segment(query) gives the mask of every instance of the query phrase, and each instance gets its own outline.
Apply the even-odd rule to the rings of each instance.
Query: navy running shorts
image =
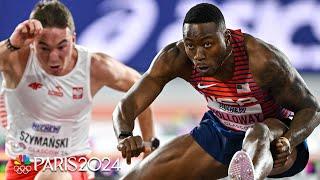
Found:
[[[190,133],[196,142],[209,154],[216,160],[227,166],[228,166],[234,154],[238,151],[242,149],[242,144],[245,134],[245,132],[231,130],[223,125],[213,113],[212,111],[209,111],[204,114],[199,126],[195,127]],[[270,176],[268,177],[275,178],[290,177],[302,171],[305,167],[307,163],[309,158],[309,154],[308,147],[306,141],[296,146],[298,155],[296,160],[292,167],[287,171],[283,173],[278,175]],[[288,126],[290,122],[286,121],[282,121]]]

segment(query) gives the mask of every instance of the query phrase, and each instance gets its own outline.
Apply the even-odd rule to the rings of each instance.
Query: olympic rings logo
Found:
[[[18,166],[14,166],[14,171],[18,174],[26,174],[30,172],[31,170],[31,166],[29,165],[27,166],[22,165]]]

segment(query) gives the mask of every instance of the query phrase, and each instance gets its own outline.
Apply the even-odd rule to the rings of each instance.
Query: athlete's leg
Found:
[[[268,119],[263,123],[258,123],[253,127],[247,130],[243,143],[243,149],[248,153],[252,160],[254,166],[255,178],[259,179],[263,178],[269,175],[272,170],[273,166],[273,160],[272,155],[270,149],[270,145],[273,140],[282,135],[286,130],[286,126],[276,119]]]
[[[293,164],[296,158],[296,150],[293,150],[287,162],[281,168],[273,169],[273,160],[272,155],[270,149],[271,142],[275,139],[283,135],[287,128],[285,124],[280,121],[276,119],[268,119],[263,123],[257,123],[251,128],[247,130],[245,137],[243,141],[243,149],[249,156],[252,161],[254,168],[254,175],[255,179],[263,179],[270,174],[278,174],[287,171]],[[234,161],[240,159],[235,155],[230,165],[230,168],[235,164]]]
[[[133,169],[130,173],[123,177],[123,179],[128,180],[147,180],[151,179],[155,180],[172,179],[216,179],[221,178],[227,176],[227,167],[216,160],[201,148],[191,135],[187,134],[176,138],[170,143],[162,147],[155,151],[151,154]]]

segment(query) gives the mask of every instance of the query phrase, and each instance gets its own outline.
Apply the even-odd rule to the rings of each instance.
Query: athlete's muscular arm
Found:
[[[9,71],[10,69],[10,64],[9,66],[10,59],[13,59],[13,56],[17,56],[17,51],[12,51],[7,48],[7,40],[4,40],[0,42],[0,71]]]
[[[124,92],[128,91],[135,82],[141,77],[139,73],[131,68],[115,60],[111,57],[105,54],[101,53],[96,53],[92,55],[91,68],[91,83],[92,95],[96,94],[96,93],[101,87],[106,86],[116,90]],[[142,135],[144,141],[150,141],[153,136],[154,138],[154,131],[152,115],[151,109],[149,106],[145,111],[138,116],[138,118]]]
[[[160,93],[165,85],[170,81],[178,76],[179,71],[178,71],[180,64],[178,63],[180,59],[180,50],[176,46],[176,44],[171,44],[158,53],[147,72],[143,75],[141,79],[136,83],[122,99],[113,113],[113,120],[115,132],[117,137],[123,132],[131,132],[134,128],[134,121],[135,117],[143,111],[147,107],[151,104]],[[130,162],[131,157],[137,157],[143,149],[142,145],[139,141],[132,138],[125,138],[119,142],[118,148],[122,153],[123,157],[127,157],[127,163],[131,163]]]
[[[289,140],[291,147],[295,147],[306,139],[320,123],[320,106],[316,99],[312,94],[299,74],[289,62],[288,58],[281,52],[273,46],[251,37],[247,38],[250,62],[250,67],[258,84],[264,89],[268,90],[278,103],[284,107],[294,112],[295,114],[288,131],[283,136]]]

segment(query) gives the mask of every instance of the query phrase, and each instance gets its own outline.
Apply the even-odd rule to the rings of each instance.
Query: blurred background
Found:
[[[207,2],[215,4],[222,10],[226,20],[227,27],[233,29],[241,28],[243,32],[251,34],[275,46],[284,52],[301,74],[309,87],[320,101],[320,0],[215,0],[210,1],[190,0],[90,0],[86,1],[62,0],[68,6],[73,14],[77,33],[77,43],[87,47],[91,50],[107,53],[142,73],[146,71],[157,52],[167,44],[182,39],[182,23],[186,12],[193,6],[201,2]],[[206,109],[205,99],[188,84],[180,79],[176,79],[168,84],[153,105],[156,133],[163,145],[178,135],[188,133],[193,127],[197,125]],[[94,156],[107,157],[115,160],[121,156],[116,149],[117,142],[113,130],[111,120],[111,114],[116,104],[123,94],[107,88],[103,88],[94,99],[93,117],[90,130],[91,143]],[[17,24],[27,19],[34,5],[38,1],[34,0],[23,1],[19,0],[0,0],[0,39],[4,40],[10,36]],[[318,127],[308,139],[311,155],[310,162],[303,172],[295,177],[287,179],[299,179],[303,178],[314,179],[320,179],[320,145],[318,141],[320,137],[320,131]],[[120,175],[128,171],[133,165],[129,166],[125,165],[125,161],[121,161],[121,171],[106,173],[96,172],[96,179],[118,179]],[[0,171],[3,172],[7,157],[0,152]],[[4,144],[4,136],[1,136],[2,152]],[[135,130],[136,134],[140,134],[138,124]],[[134,163],[139,162],[138,157]]]

